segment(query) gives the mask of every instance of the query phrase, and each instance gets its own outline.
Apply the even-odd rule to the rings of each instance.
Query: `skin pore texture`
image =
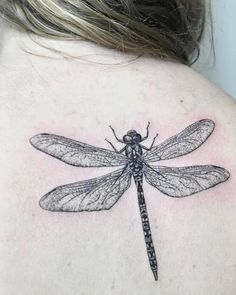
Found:
[[[1,232],[0,256],[1,264],[0,293],[5,295],[40,294],[85,294],[186,295],[232,295],[236,294],[236,178],[236,158],[235,154],[236,140],[236,104],[234,100],[217,89],[188,67],[179,64],[143,57],[136,59],[131,55],[125,55],[85,42],[48,41],[34,37],[44,48],[31,40],[32,36],[7,28],[1,36],[0,124],[1,206],[0,212]],[[165,196],[144,182],[145,195],[160,272],[159,281],[155,282],[149,269],[141,227],[136,191],[134,183],[111,210],[98,212],[59,213],[42,210],[38,203],[40,198],[53,188],[65,184],[100,176],[110,172],[115,168],[81,168],[73,167],[37,151],[30,145],[29,138],[40,133],[52,133],[75,139],[99,147],[111,149],[105,138],[111,141],[119,151],[124,146],[116,141],[109,125],[113,127],[120,138],[133,128],[144,137],[148,121],[150,121],[150,136],[145,145],[150,146],[154,136],[158,133],[157,144],[181,131],[189,125],[201,119],[211,119],[216,123],[215,131],[202,146],[190,154],[157,164],[175,167],[212,164],[226,168],[232,174],[229,180],[211,189],[183,199],[176,199]],[[45,46],[54,47],[54,52],[47,50]]]

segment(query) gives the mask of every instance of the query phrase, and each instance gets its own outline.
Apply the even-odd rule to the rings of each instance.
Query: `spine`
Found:
[[[149,263],[155,279],[157,282],[158,278],[158,267],[155,250],[153,243],[151,231],[148,214],[143,190],[142,182],[140,179],[135,181],[137,189],[138,196],[138,200],[141,218],[142,225],[144,236]]]

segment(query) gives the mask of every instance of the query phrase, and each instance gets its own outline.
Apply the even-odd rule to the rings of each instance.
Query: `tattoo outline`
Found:
[[[148,148],[140,144],[149,137],[149,129],[150,123],[148,123],[146,130],[146,135],[143,137],[134,130],[130,130],[120,139],[117,135],[114,129],[110,126],[114,136],[118,142],[126,144],[119,152],[110,141],[106,139],[114,151],[102,148],[98,148],[84,143],[56,135],[44,133],[36,135],[30,139],[30,143],[37,149],[62,161],[68,164],[79,167],[103,167],[124,166],[122,168],[103,176],[57,187],[41,198],[40,203],[41,208],[51,211],[64,212],[98,211],[111,209],[124,193],[131,186],[131,178],[133,177],[137,190],[139,207],[145,243],[150,266],[154,276],[155,280],[158,280],[158,265],[152,237],[150,224],[143,189],[143,177],[151,185],[167,196],[178,198],[186,197],[213,187],[229,179],[230,173],[224,168],[212,165],[205,165],[177,167],[153,166],[149,163],[176,158],[190,153],[197,149],[207,140],[214,130],[215,126],[214,121],[207,119],[203,119],[192,124],[176,135],[171,137],[160,144],[154,146],[158,133],[153,139],[151,146]]]

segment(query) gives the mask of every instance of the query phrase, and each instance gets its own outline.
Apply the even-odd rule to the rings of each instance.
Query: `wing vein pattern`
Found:
[[[111,208],[119,199],[123,194],[130,186],[131,182],[131,173],[130,169],[126,166],[125,168],[115,171],[104,176],[61,186],[56,188],[41,198],[40,203],[41,208],[51,211],[75,212],[84,211],[94,211],[107,210]]]
[[[127,158],[125,155],[116,153],[112,151],[105,149],[96,147],[74,140],[61,136],[50,134],[45,133],[37,135],[30,139],[31,144],[37,149],[58,159],[68,164],[79,167],[102,167],[121,166],[127,164]]]
[[[212,120],[205,119],[196,122],[189,126],[178,134],[169,138],[159,145],[153,147],[151,150],[144,153],[143,157],[146,162],[153,162],[163,160],[171,159],[185,155],[193,151],[203,144],[211,134],[213,132],[215,125]]]
[[[220,183],[226,181],[230,176],[229,172],[223,168],[211,165],[194,166],[182,167],[176,167],[154,166],[144,165],[144,174],[146,179],[148,183],[156,188],[163,193],[171,197],[179,198],[189,196],[193,194],[197,193],[215,186]]]

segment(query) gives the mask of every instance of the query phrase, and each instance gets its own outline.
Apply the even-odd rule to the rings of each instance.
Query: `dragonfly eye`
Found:
[[[135,143],[139,143],[143,140],[142,139],[141,135],[137,133],[133,138],[133,139]]]
[[[127,143],[132,143],[133,141],[132,136],[128,135],[125,135],[123,138],[124,143],[129,144]]]

